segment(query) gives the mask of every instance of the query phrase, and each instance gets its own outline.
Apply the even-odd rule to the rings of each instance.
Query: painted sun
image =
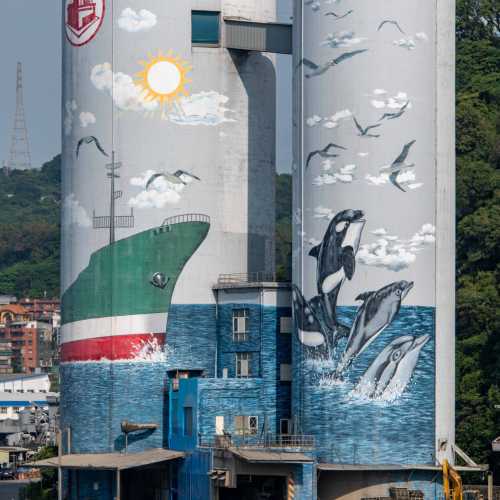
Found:
[[[155,56],[149,55],[148,60],[139,62],[145,68],[140,72],[136,74],[136,83],[143,90],[145,101],[155,101],[159,103],[162,108],[170,105],[182,97],[188,95],[186,85],[192,81],[187,76],[192,67],[181,58],[176,56],[170,50],[165,56],[161,51]]]

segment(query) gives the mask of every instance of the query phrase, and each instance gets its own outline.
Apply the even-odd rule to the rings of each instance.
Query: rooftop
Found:
[[[32,374],[15,373],[11,374],[0,374],[0,383],[8,382],[12,382],[18,380],[23,380],[41,378],[48,379],[48,374],[44,373]]]
[[[93,454],[79,454],[63,455],[60,459],[61,468],[74,469],[113,470],[122,470],[145,466],[185,457],[185,453],[173,450],[161,449],[153,449],[137,453],[115,453]],[[59,457],[51,458],[31,463],[30,465],[36,467],[48,467],[50,468],[59,467]]]

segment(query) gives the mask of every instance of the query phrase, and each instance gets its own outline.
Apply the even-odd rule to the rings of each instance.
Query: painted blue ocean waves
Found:
[[[434,307],[402,307],[394,322],[361,353],[347,372],[343,381],[336,380],[333,374],[335,362],[302,359],[304,377],[302,389],[303,427],[316,434],[320,460],[326,462],[358,464],[429,464],[434,462],[435,376],[435,334]],[[355,389],[363,375],[380,352],[395,339],[407,335],[416,337],[426,335],[431,336],[421,350],[412,377],[400,395],[372,399],[361,395]],[[349,325],[353,323],[356,307],[338,307],[337,312],[340,321]],[[336,360],[340,356],[347,342],[343,339],[337,347]]]

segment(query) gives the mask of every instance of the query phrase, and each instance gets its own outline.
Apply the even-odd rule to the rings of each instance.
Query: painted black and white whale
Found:
[[[356,396],[372,399],[393,400],[400,396],[405,390],[413,375],[422,349],[430,339],[430,335],[425,334],[420,336],[402,336],[395,339],[385,347],[375,359],[359,381],[353,392]]]
[[[293,300],[294,316],[297,327],[297,331],[300,342],[307,347],[318,347],[323,345],[327,340],[324,330],[324,325],[321,324],[320,314],[321,306],[316,298],[306,301],[298,287],[294,284],[292,290]]]
[[[363,211],[349,209],[337,213],[330,222],[321,243],[310,250],[309,255],[317,259],[317,290],[321,303],[327,328],[335,335],[331,342],[335,343],[339,336],[348,335],[349,329],[338,323],[336,316],[336,305],[339,292],[345,279],[351,280],[354,275],[356,263],[355,257],[358,250],[362,233],[365,223]]]
[[[351,328],[345,350],[336,368],[336,376],[338,377],[349,368],[355,358],[361,354],[380,334],[386,328],[391,324],[400,309],[402,301],[413,287],[413,282],[403,281],[399,281],[387,285],[375,292],[366,292],[359,295],[356,299],[364,301],[357,311],[355,319]]]

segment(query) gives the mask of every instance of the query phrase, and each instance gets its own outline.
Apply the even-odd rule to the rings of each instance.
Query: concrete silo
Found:
[[[266,22],[275,21],[274,1],[170,1],[144,0],[137,6],[121,0],[65,0],[64,8],[63,102],[63,245],[62,249],[61,428],[72,437],[65,445],[65,452],[98,454],[123,451],[126,445],[120,422],[156,423],[159,428],[127,443],[129,453],[169,445],[164,389],[168,371],[185,370],[215,376],[216,361],[216,303],[213,288],[221,274],[273,273],[274,267],[275,90],[275,66],[273,58],[258,52],[232,51],[225,48],[226,19]],[[107,482],[96,473],[80,479],[82,493],[97,483],[105,499]],[[75,489],[75,476],[69,473],[66,487]]]
[[[365,2],[316,0],[296,3],[294,51],[295,91],[294,240],[294,313],[296,326],[294,412],[304,433],[317,436],[319,468],[324,470],[318,493],[322,498],[351,498],[387,496],[389,485],[407,481],[405,470],[426,469],[413,476],[414,487],[433,495],[437,486],[429,481],[437,464],[453,457],[454,433],[454,4],[450,1],[435,3],[385,1]],[[335,474],[344,469],[343,480]]]

